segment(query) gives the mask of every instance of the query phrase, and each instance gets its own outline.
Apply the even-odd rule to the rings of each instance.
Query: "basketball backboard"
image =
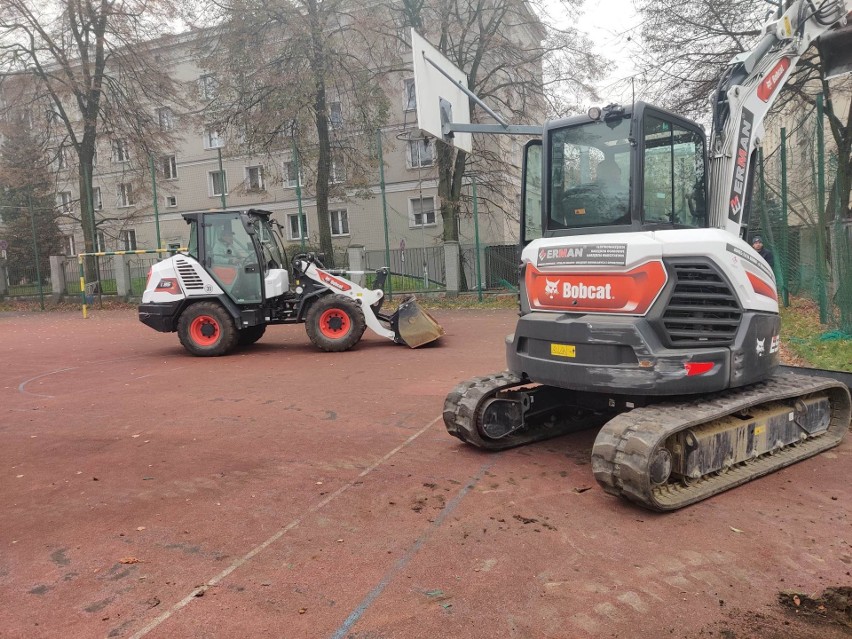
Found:
[[[427,134],[433,136],[469,153],[472,149],[472,137],[470,133],[457,132],[445,135],[442,128],[445,123],[470,124],[470,99],[459,86],[467,86],[467,77],[442,54],[412,29],[411,36],[415,86],[416,110],[419,128]]]

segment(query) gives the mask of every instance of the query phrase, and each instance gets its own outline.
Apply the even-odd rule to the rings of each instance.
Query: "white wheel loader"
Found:
[[[321,350],[333,352],[348,350],[357,344],[366,328],[381,336],[413,348],[435,341],[443,334],[443,328],[410,297],[402,302],[395,313],[388,315],[380,312],[384,296],[381,288],[389,272],[386,267],[375,272],[375,289],[367,289],[344,277],[342,272],[325,269],[317,255],[310,253],[299,254],[288,264],[281,240],[268,211],[252,209],[246,211],[221,211],[183,214],[190,227],[190,239],[187,250],[157,263],[151,269],[138,313],[141,322],[161,332],[177,332],[181,343],[191,354],[199,356],[218,356],[227,354],[236,347],[253,344],[263,336],[268,324],[305,323],[308,337]]]

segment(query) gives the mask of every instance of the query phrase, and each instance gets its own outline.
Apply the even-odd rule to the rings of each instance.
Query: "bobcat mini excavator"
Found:
[[[437,340],[444,332],[431,316],[420,308],[413,296],[403,301],[395,313],[388,315],[381,312],[383,297],[382,285],[389,273],[386,267],[376,272],[375,290],[365,288],[343,277],[342,273],[324,268],[318,257],[310,253],[296,255],[288,266],[282,243],[268,211],[251,209],[247,211],[216,211],[184,214],[185,221],[191,226],[188,249],[153,265],[138,312],[141,323],[162,332],[177,332],[182,345],[195,356],[223,356],[238,346],[248,346],[261,338],[268,324],[305,323],[308,336],[317,347],[326,351],[345,351],[356,345],[367,327],[379,335],[413,348]]]
[[[828,51],[847,56],[835,68],[852,71],[852,35],[846,26],[852,0],[786,2],[787,9],[765,25],[758,46],[732,60],[714,95],[713,127],[708,146],[702,126],[647,103],[591,109],[588,114],[549,122],[525,150],[522,202],[520,316],[515,332],[506,338],[508,371],[461,382],[446,398],[443,415],[449,433],[477,447],[498,450],[590,427],[600,427],[592,452],[593,473],[605,490],[659,512],[678,509],[838,445],[850,426],[850,374],[828,377],[807,369],[781,372],[779,365],[780,322],[775,277],[769,265],[744,241],[757,145],[764,134],[764,117],[807,47],[818,40],[824,65],[832,62]]]

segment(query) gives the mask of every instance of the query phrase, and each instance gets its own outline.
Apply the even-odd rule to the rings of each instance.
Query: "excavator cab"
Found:
[[[523,167],[522,232],[525,242],[542,237],[681,228],[707,227],[706,139],[700,125],[639,101],[629,109],[616,105],[590,109],[589,114],[555,121],[547,124],[542,140],[528,143]]]

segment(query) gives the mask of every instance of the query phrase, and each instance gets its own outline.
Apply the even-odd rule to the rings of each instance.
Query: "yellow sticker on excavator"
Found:
[[[574,345],[551,343],[551,355],[555,356],[575,358],[576,356],[576,348]]]
[[[788,16],[784,16],[784,24],[785,34],[788,38],[792,36],[792,29],[791,22]]]

